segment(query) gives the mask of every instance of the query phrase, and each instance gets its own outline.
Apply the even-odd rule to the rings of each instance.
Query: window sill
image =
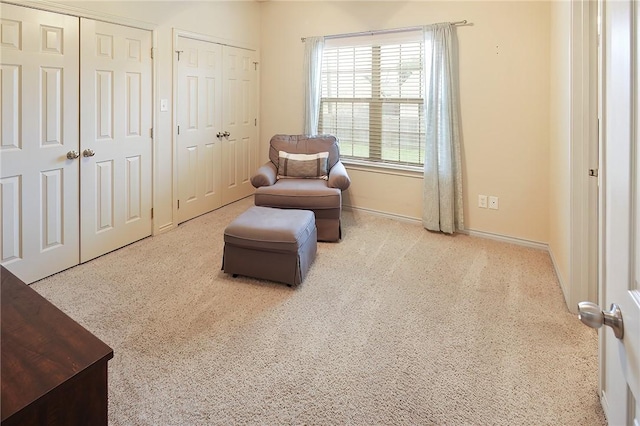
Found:
[[[348,170],[355,170],[367,172],[400,176],[422,179],[424,174],[423,170],[421,166],[404,166],[385,163],[376,163],[342,158],[341,161]]]

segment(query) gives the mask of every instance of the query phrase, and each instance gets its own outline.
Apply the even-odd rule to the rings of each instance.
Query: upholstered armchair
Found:
[[[292,209],[312,210],[315,215],[318,241],[338,241],[341,237],[341,226],[340,222],[342,198],[342,191],[349,187],[350,179],[344,166],[340,160],[338,141],[335,136],[329,135],[310,136],[304,135],[276,135],[270,140],[269,161],[258,169],[251,179],[251,183],[256,189],[254,196],[256,206]]]

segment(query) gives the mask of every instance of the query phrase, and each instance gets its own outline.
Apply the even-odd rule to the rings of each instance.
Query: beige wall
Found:
[[[551,68],[551,85],[550,114],[549,199],[549,249],[556,265],[556,271],[563,286],[570,285],[570,211],[571,132],[571,2],[554,2],[551,7]]]
[[[567,198],[550,185],[550,172],[561,173],[563,168],[556,165],[550,170],[549,132],[550,80],[550,3],[543,1],[495,2],[491,1],[421,2],[337,2],[246,2],[134,1],[116,2],[55,2],[102,14],[148,22],[155,30],[157,51],[155,63],[157,72],[156,103],[154,206],[155,210],[154,231],[174,227],[173,184],[172,112],[159,112],[159,99],[168,99],[172,105],[173,29],[185,30],[231,41],[236,44],[257,47],[260,55],[261,90],[260,119],[261,158],[266,160],[268,141],[274,133],[298,133],[302,131],[302,59],[304,46],[299,37],[419,25],[437,22],[467,19],[472,25],[458,28],[459,47],[466,228],[547,243],[550,238],[550,216],[554,221],[558,206],[550,207],[551,190],[557,202]],[[346,205],[417,219],[422,216],[421,176],[349,168],[354,183],[344,196]],[[500,197],[500,210],[477,208],[477,194],[494,195]]]
[[[549,55],[550,6],[548,2],[484,2],[437,2],[278,2],[262,2],[261,69],[261,140],[264,145],[274,133],[300,133],[303,128],[303,100],[302,67],[304,47],[301,37],[420,25],[445,21],[467,20],[473,25],[458,27],[463,150],[465,216],[466,228],[546,243],[549,238]],[[356,207],[416,218],[421,218],[421,181],[413,177],[400,177],[349,169],[355,183],[345,196],[345,203]],[[499,210],[478,209],[478,194],[499,196]],[[261,154],[266,160],[266,144]]]
[[[255,2],[219,1],[196,2],[185,1],[68,1],[56,3],[114,18],[115,23],[119,21],[119,17],[145,22],[154,28],[156,39],[155,65],[157,74],[155,93],[157,97],[155,104],[156,116],[154,149],[155,161],[154,188],[154,232],[177,225],[174,217],[173,170],[172,123],[173,119],[171,109],[167,112],[160,112],[159,99],[167,99],[172,106],[173,101],[173,29],[187,31],[227,41],[231,44],[258,49],[260,44],[260,4]]]

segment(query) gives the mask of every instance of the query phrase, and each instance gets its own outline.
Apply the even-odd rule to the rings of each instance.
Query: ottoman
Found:
[[[284,283],[290,286],[297,286],[303,281],[315,257],[317,250],[317,233],[314,212],[306,210],[283,209],[255,206],[243,213],[227,226],[224,233],[224,248],[222,269],[228,274],[241,275]]]

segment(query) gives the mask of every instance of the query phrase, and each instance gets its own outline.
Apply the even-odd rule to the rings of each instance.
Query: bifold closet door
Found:
[[[223,185],[222,192],[222,203],[227,204],[252,194],[254,189],[249,179],[258,167],[257,112],[257,70],[256,53],[250,50],[227,46],[223,47],[223,85],[224,89],[223,100],[223,119],[222,126],[228,134],[222,142]]]
[[[221,127],[222,115],[222,46],[218,44],[184,37],[178,37],[177,48],[181,51],[177,66],[178,73],[177,82],[177,121],[179,128],[177,140],[178,174],[178,222],[180,223],[215,209],[221,206],[221,145],[223,137],[218,135],[223,132]]]
[[[81,122],[81,263],[150,235],[152,231],[152,140],[151,136],[152,118],[152,87],[151,32],[133,28],[81,18]]]
[[[0,262],[23,281],[30,283],[130,243],[151,234],[151,57],[151,32],[2,3],[0,7],[1,102],[0,185]]]
[[[78,18],[6,4],[0,4],[1,28],[1,78],[0,207],[0,262],[22,280],[30,283],[79,263],[79,159],[78,109],[79,87]]]

